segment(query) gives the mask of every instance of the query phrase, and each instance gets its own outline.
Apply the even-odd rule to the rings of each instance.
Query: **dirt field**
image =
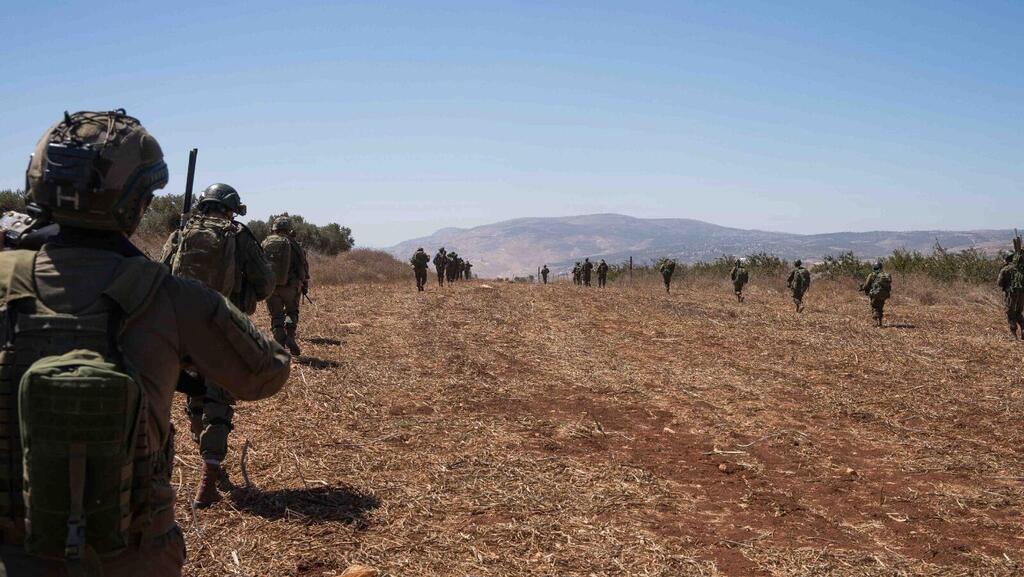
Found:
[[[963,296],[919,290],[909,297],[897,281],[886,329],[874,329],[866,301],[844,285],[814,286],[801,316],[779,289],[754,286],[741,306],[724,283],[688,285],[669,297],[655,287],[595,289],[474,282],[417,295],[411,280],[407,284],[315,288],[319,311],[306,307],[302,333],[305,356],[295,368],[286,393],[268,402],[239,405],[229,461],[234,481],[243,486],[239,464],[244,440],[251,484],[193,520],[188,504],[200,464],[181,411],[175,415],[178,431],[179,520],[189,539],[188,575],[337,576],[351,563],[367,564],[395,576],[949,575],[1007,576],[1024,574],[1024,435],[1022,431],[1024,344],[1010,342],[995,292],[979,289]]]

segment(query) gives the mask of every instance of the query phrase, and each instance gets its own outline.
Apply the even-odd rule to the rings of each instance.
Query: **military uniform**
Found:
[[[1004,293],[1004,303],[1006,315],[1011,334],[1016,338],[1019,331],[1019,338],[1024,339],[1024,290],[1015,290],[1012,285],[1012,279],[1017,267],[1013,262],[1013,256],[1007,256],[1005,266],[1000,270],[997,280],[997,285]]]
[[[670,292],[670,287],[676,266],[675,260],[667,259],[660,265],[659,270],[663,277],[663,282],[667,293]]]
[[[221,227],[230,230],[234,237],[233,263],[207,263],[201,268],[219,267],[233,272],[234,277],[226,285],[209,287],[221,291],[238,309],[248,314],[255,312],[257,302],[267,299],[273,286],[273,274],[264,256],[261,246],[247,227],[229,217],[233,214],[245,215],[246,209],[236,190],[228,185],[218,183],[208,187],[199,201],[194,214],[182,230],[173,232],[165,244],[161,260],[172,268],[173,273],[205,283],[209,282],[208,270],[191,269],[181,262],[185,259],[183,244],[192,231],[206,227]],[[186,409],[192,436],[205,463],[216,469],[214,481],[226,489],[229,482],[220,467],[227,455],[229,435],[233,427],[234,406],[236,401],[232,394],[208,375],[203,375],[205,380],[205,392],[187,395]],[[200,507],[210,504],[218,498],[205,475],[199,491],[206,487],[205,495],[197,500]]]
[[[465,280],[472,280],[472,275],[471,270],[473,266],[470,261],[466,260],[464,264],[464,276]]]
[[[439,286],[443,286],[446,274],[447,274],[447,254],[444,248],[442,246],[435,255],[432,262],[433,262],[437,276]]]
[[[548,283],[548,276],[550,272],[550,270],[547,265],[544,265],[544,266],[541,271],[541,272],[542,277],[544,285]]]
[[[413,255],[410,260],[414,270],[417,290],[423,292],[427,283],[428,269],[430,262],[430,258],[425,252],[423,248],[419,248]]]
[[[802,265],[802,261],[798,260],[794,262],[794,268],[787,278],[787,286],[791,291],[792,298],[797,312],[802,312],[803,308],[802,299],[810,285],[810,274]]]
[[[888,285],[891,281],[887,274],[883,272],[881,264],[877,264],[870,273],[861,287],[862,292],[869,298],[873,319],[880,328],[883,324],[884,310],[885,304],[890,295],[890,289]]]
[[[606,285],[609,268],[606,262],[602,259],[600,263],[597,268],[598,282],[598,286],[603,289]]]
[[[572,270],[573,277],[573,281],[575,285],[582,285],[582,265],[580,262],[576,262]]]
[[[734,291],[738,302],[743,302],[744,298],[742,293],[744,288],[748,281],[748,274],[742,263],[737,262],[729,274],[734,286]]]
[[[595,266],[589,260],[587,257],[584,262],[581,266],[581,273],[582,281],[583,285],[587,286],[591,286],[592,273]]]
[[[289,376],[289,358],[286,352],[259,332],[244,315],[219,294],[191,280],[170,276],[164,266],[148,260],[127,239],[155,191],[166,184],[166,170],[158,143],[134,120],[119,111],[108,113],[75,113],[46,133],[28,171],[29,199],[53,211],[51,218],[61,225],[61,232],[38,252],[10,251],[0,254],[0,291],[7,306],[4,314],[59,314],[83,318],[97,313],[119,319],[116,343],[125,365],[132,368],[145,399],[140,435],[157,454],[145,484],[132,489],[132,514],[128,532],[132,545],[99,561],[104,577],[179,577],[185,558],[184,541],[174,519],[175,490],[171,484],[174,432],[170,420],[171,403],[181,370],[191,367],[220,383],[236,397],[247,400],[264,399],[280,390]],[[99,182],[89,184],[88,210],[63,209],[53,201],[65,183],[44,173],[53,141],[73,148],[85,143],[99,146],[107,163],[97,170]],[[1,527],[0,573],[13,576],[56,577],[67,575],[71,561],[46,559],[28,554],[22,544],[24,533],[21,517],[16,515]],[[2,501],[11,506],[21,503],[20,486],[8,485]],[[2,375],[6,387],[17,365],[4,363]],[[18,333],[8,335],[17,351]],[[115,475],[109,482],[115,485],[124,481]],[[49,509],[68,506],[51,501]],[[63,473],[74,483],[74,473]],[[60,349],[61,340],[49,344]]]
[[[275,286],[266,304],[275,340],[288,347],[292,354],[297,356],[302,353],[296,339],[300,310],[300,301],[302,296],[308,293],[309,279],[309,266],[305,251],[295,238],[289,222],[287,230],[276,230],[275,235],[288,241],[290,253],[288,273],[284,278],[284,282]],[[263,241],[265,246],[273,240],[269,237]]]
[[[458,278],[461,260],[455,252],[452,252],[447,255],[446,270],[446,280],[450,283],[454,282]]]

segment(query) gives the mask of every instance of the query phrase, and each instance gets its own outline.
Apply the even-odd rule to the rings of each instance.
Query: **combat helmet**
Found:
[[[794,266],[797,267],[801,267],[802,265],[802,261],[799,259],[798,259],[794,261]]]
[[[883,267],[883,263],[880,259],[874,263],[873,268],[874,271],[881,271]]]
[[[26,172],[26,188],[30,211],[40,218],[71,227],[132,233],[137,227],[156,190],[162,189],[168,181],[168,172],[159,143],[137,120],[120,109],[114,111],[65,113],[63,119],[45,132],[38,142]]]
[[[275,232],[292,232],[292,224],[291,219],[286,216],[278,216],[274,221],[271,229]]]
[[[232,186],[222,183],[215,183],[204,190],[203,195],[196,206],[200,207],[214,203],[219,204],[225,209],[243,217],[246,213],[246,207],[241,201],[239,194]]]
[[[1008,264],[1012,263],[1013,259],[1013,254],[1009,254],[1004,255],[1004,261]]]

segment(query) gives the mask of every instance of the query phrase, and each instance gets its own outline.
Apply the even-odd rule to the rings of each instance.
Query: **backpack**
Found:
[[[231,297],[236,279],[236,244],[237,228],[232,221],[220,218],[203,216],[190,220],[185,229],[181,232],[176,251],[171,260],[171,274],[196,280],[225,296]]]
[[[793,289],[804,293],[809,287],[811,280],[810,272],[805,268],[801,268],[794,271],[795,272],[793,284]]]
[[[0,262],[0,274],[8,279],[8,292],[0,301],[0,432],[0,444],[8,454],[0,463],[0,517],[14,522],[5,527],[4,541],[22,542],[28,554],[67,562],[69,574],[85,572],[84,564],[96,565],[99,558],[115,555],[132,545],[150,523],[149,495],[156,473],[169,471],[169,453],[152,448],[146,433],[148,400],[133,369],[123,360],[118,340],[124,319],[145,307],[167,274],[165,267],[140,258],[125,259],[104,295],[107,306],[102,312],[79,315],[58,313],[47,308],[35,295],[34,274],[35,253],[21,251]]]
[[[875,278],[869,290],[869,296],[876,298],[888,299],[891,294],[892,279],[890,273],[880,272]]]
[[[267,260],[271,266],[276,286],[287,285],[289,278],[289,273],[291,266],[291,245],[289,240],[285,237],[274,234],[265,239],[262,246]]]
[[[734,281],[743,284],[747,283],[749,278],[747,270],[744,268],[738,268],[736,274]]]
[[[1010,277],[1009,291],[1015,293],[1024,292],[1024,256],[1018,254],[1015,258],[1015,265]]]

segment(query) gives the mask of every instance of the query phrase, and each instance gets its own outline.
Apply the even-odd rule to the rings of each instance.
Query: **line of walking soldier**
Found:
[[[589,258],[585,258],[583,262],[577,261],[572,270],[574,284],[580,286],[591,286],[593,274],[596,269],[598,288],[606,288],[609,267],[603,258],[596,267]],[[547,264],[542,271],[542,275],[545,285],[547,282]]]
[[[437,276],[438,285],[443,286],[445,282],[451,283],[460,280],[471,280],[473,264],[468,260],[461,257],[454,251],[448,252],[442,246],[437,252],[432,260]],[[418,291],[424,291],[427,284],[428,270],[431,259],[421,246],[415,252],[409,260],[413,267]]]

